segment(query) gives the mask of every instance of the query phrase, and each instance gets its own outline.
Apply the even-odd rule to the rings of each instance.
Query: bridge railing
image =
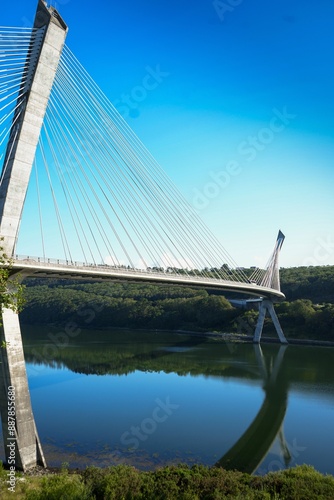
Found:
[[[121,274],[137,274],[143,276],[155,275],[154,276],[182,278],[182,280],[197,281],[206,281],[209,283],[215,282],[222,283],[236,283],[236,281],[230,280],[225,280],[221,278],[205,277],[194,274],[178,273],[167,270],[162,271],[158,271],[153,268],[142,269],[123,266],[116,266],[105,264],[98,264],[67,260],[62,259],[48,258],[15,254],[13,258],[14,263],[25,264],[30,266],[53,267],[69,267],[78,270],[108,271],[112,273]]]
[[[111,266],[106,264],[97,264],[66,260],[28,256],[25,256],[17,254],[13,256],[13,266],[18,272],[28,276],[45,276],[52,275],[61,279],[63,275],[67,274],[67,278],[80,276],[80,279],[91,278],[106,278],[126,280],[154,282],[174,284],[186,284],[186,286],[198,286],[212,288],[217,288],[240,293],[272,298],[277,299],[284,299],[284,294],[278,290],[260,285],[252,281],[245,281],[229,280],[207,276],[192,274],[175,273],[170,270],[159,271],[153,268],[145,269],[136,269],[132,268]]]
[[[13,258],[15,262],[17,261],[35,264],[38,263],[44,264],[57,265],[85,268],[100,268],[120,270],[128,270],[129,268],[125,266],[114,266],[106,264],[87,263],[87,262],[69,260],[31,256],[15,254]],[[140,269],[135,269],[138,271],[145,271]]]

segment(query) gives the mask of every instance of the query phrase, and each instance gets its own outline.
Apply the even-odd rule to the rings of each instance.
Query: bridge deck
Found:
[[[161,272],[136,269],[118,268],[112,266],[100,265],[91,265],[80,263],[49,259],[28,258],[13,259],[12,272],[20,273],[25,277],[59,278],[76,279],[84,279],[116,281],[122,281],[143,282],[155,284],[169,284],[203,288],[244,294],[248,294],[253,296],[269,298],[275,301],[285,298],[284,294],[277,290],[252,283],[233,281],[172,273],[168,272]]]

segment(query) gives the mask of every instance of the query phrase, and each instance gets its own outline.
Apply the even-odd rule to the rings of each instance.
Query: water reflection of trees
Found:
[[[28,332],[25,342],[25,353],[27,362],[57,366],[64,366],[77,373],[105,375],[114,374],[127,374],[137,370],[144,371],[174,373],[181,375],[202,375],[214,377],[257,380],[261,383],[264,393],[263,402],[256,416],[247,429],[238,440],[216,464],[225,468],[237,469],[249,472],[256,470],[268,452],[276,437],[279,438],[283,458],[287,465],[291,458],[289,450],[284,438],[283,424],[288,402],[289,384],[303,382],[303,386],[318,384],[329,384],[328,377],[332,372],[332,350],[312,347],[282,346],[270,344],[264,346],[228,343],[199,336],[178,335],[166,333],[124,332],[89,332],[81,332],[79,338],[68,341],[68,345],[52,349],[44,349],[47,345],[45,331],[35,335]],[[316,354],[321,355],[321,363]]]
[[[66,345],[54,345],[44,330],[24,329],[24,347],[26,362],[53,367],[65,367],[76,373],[105,375],[110,374],[128,374],[137,370],[146,371],[173,373],[180,375],[206,375],[259,380],[260,375],[258,363],[255,353],[247,344],[226,342],[198,336],[179,335],[161,332],[155,334],[151,332],[131,331],[82,331],[77,338],[69,339]],[[284,375],[290,382],[321,383],[333,383],[333,378],[328,382],[328,374],[332,373],[333,357],[333,349],[298,346],[290,346],[285,355]],[[266,358],[277,354],[278,345],[269,343],[262,348]],[[318,355],[321,356],[321,363],[318,362]]]

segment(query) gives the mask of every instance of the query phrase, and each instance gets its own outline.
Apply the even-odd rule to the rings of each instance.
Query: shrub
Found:
[[[40,489],[28,491],[26,495],[26,500],[87,500],[92,499],[89,489],[84,483],[80,475],[72,474],[70,475],[62,473],[48,476],[41,479]]]
[[[141,478],[141,473],[133,467],[121,465],[115,467],[111,467],[103,471],[95,467],[91,467],[86,470],[83,475],[84,482],[96,499],[97,500],[130,500],[133,498],[139,498],[140,490],[142,481]]]

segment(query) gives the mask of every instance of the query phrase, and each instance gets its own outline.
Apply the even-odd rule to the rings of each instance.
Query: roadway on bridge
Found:
[[[65,278],[87,280],[127,281],[187,286],[192,287],[199,287],[207,289],[238,293],[267,298],[276,301],[286,298],[283,293],[275,289],[266,287],[250,282],[246,283],[242,282],[188,275],[165,272],[160,272],[135,269],[117,268],[111,266],[97,265],[93,265],[70,263],[49,259],[45,262],[40,260],[26,258],[22,260],[13,260],[12,269],[12,273],[18,273],[25,277],[54,278],[58,279]]]

